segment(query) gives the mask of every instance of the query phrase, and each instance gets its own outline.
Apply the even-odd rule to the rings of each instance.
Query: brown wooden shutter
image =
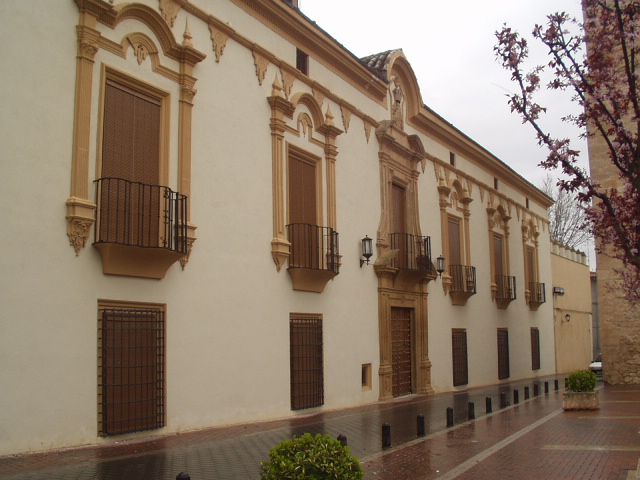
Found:
[[[449,217],[448,222],[449,246],[449,265],[462,265],[461,252],[461,241],[460,222],[456,219]]]
[[[494,241],[494,259],[495,275],[500,276],[504,275],[503,258],[503,238],[498,235],[494,235],[493,239]]]

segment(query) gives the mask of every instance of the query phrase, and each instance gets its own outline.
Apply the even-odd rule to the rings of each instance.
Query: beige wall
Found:
[[[171,27],[161,16],[157,0],[144,0],[138,12],[113,26],[96,22],[100,40],[91,65],[86,117],[76,119],[87,131],[85,182],[89,189],[87,201],[93,201],[93,181],[98,177],[100,108],[103,69],[107,66],[168,92],[170,98],[168,184],[177,191],[184,182],[179,161],[187,150],[179,132],[183,76],[172,75],[182,67],[169,54],[187,44],[207,56],[190,72],[195,80],[191,126],[190,216],[197,238],[185,268],[175,262],[162,280],[105,275],[90,228],[86,246],[76,253],[67,236],[66,203],[72,190],[74,139],[78,7],[70,0],[54,7],[49,0],[9,0],[0,2],[0,35],[7,47],[2,50],[2,83],[3,127],[0,131],[1,199],[5,208],[0,284],[3,296],[0,332],[0,455],[138,438],[229,424],[295,416],[289,400],[289,316],[292,312],[322,314],[324,329],[324,410],[374,403],[379,395],[380,343],[377,278],[372,265],[360,267],[360,238],[377,234],[381,202],[379,150],[374,128],[390,118],[388,86],[282,2],[261,2],[273,15],[262,15],[244,2],[205,0],[190,2],[180,9]],[[509,328],[512,380],[554,373],[553,314],[546,197],[497,159],[423,107],[419,98],[413,98],[413,121],[406,124],[405,135],[418,135],[426,153],[410,175],[416,176],[418,221],[423,235],[431,236],[433,257],[442,252],[438,186],[451,149],[459,152],[457,169],[446,168],[448,181],[460,180],[469,186],[471,255],[478,277],[478,292],[463,306],[454,306],[438,278],[424,287],[428,317],[426,333],[433,391],[452,390],[451,328],[469,329],[469,387],[497,383],[496,329]],[[274,156],[269,98],[277,91],[276,78],[290,99],[302,92],[311,95],[325,118],[315,118],[308,105],[301,104],[287,121],[284,140],[323,158],[327,154],[316,141],[329,126],[343,131],[337,137],[335,200],[342,264],[339,276],[327,283],[323,294],[294,291],[286,267],[277,270],[270,247],[274,232]],[[166,304],[166,426],[159,430],[109,438],[97,438],[97,309],[99,299]],[[518,283],[518,298],[502,311],[491,297],[487,206],[501,201],[510,213],[510,268]],[[546,283],[547,301],[534,312],[524,300],[523,227],[526,223],[537,227],[539,281]],[[310,52],[310,77],[290,75],[297,45]],[[540,328],[542,368],[531,370],[530,327]],[[136,32],[157,49],[137,58],[127,36]],[[361,388],[361,365],[372,364],[372,389]],[[298,121],[302,112],[314,121],[312,139]],[[109,2],[87,1],[85,5],[111,9]],[[327,218],[329,192],[323,193],[322,207]],[[218,35],[211,39],[210,20],[214,17]],[[292,37],[287,21],[304,33]],[[493,177],[499,177],[500,189],[493,192]],[[328,189],[323,163],[323,189]]]
[[[589,267],[586,263],[586,255],[581,252],[577,252],[554,243],[552,247],[552,255],[553,287],[564,288],[564,295],[553,294],[557,373],[567,373],[580,369],[586,369],[592,360],[592,329],[591,313],[592,303]],[[566,322],[566,315],[570,316]]]

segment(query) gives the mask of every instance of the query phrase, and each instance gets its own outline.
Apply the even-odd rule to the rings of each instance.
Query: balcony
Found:
[[[492,287],[492,292],[498,308],[502,309],[506,309],[511,302],[516,299],[516,279],[514,276],[496,275],[495,278],[495,283]]]
[[[539,307],[541,305],[546,302],[545,284],[536,282],[529,282],[529,289],[527,293],[528,303],[531,310],[536,311]]]
[[[95,181],[97,212],[94,246],[99,250],[102,260],[104,274],[110,274],[160,279],[164,277],[169,267],[187,253],[187,197],[163,186],[149,185],[117,178],[102,178]]]
[[[401,282],[405,282],[409,285],[414,285],[419,281],[425,279],[432,279],[436,277],[435,268],[432,262],[430,237],[403,233],[392,233],[390,246],[391,250],[398,252],[391,258],[390,265],[393,268],[398,269],[396,276],[396,283]]]
[[[449,268],[450,279],[451,283],[449,292],[451,296],[453,305],[466,305],[467,299],[476,294],[476,270],[474,266],[458,265],[450,265]]]
[[[324,227],[303,223],[287,224],[288,238],[291,245],[290,250],[288,271],[292,279],[294,290],[307,291],[321,293],[329,281],[339,274],[340,260],[339,254],[338,233],[329,227]]]

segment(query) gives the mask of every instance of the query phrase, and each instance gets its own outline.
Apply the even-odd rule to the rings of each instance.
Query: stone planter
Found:
[[[563,395],[563,410],[594,410],[599,408],[599,391],[597,390],[592,392],[577,392],[565,391]]]

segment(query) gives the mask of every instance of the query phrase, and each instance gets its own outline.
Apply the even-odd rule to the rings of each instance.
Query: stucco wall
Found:
[[[379,338],[378,281],[371,265],[360,267],[360,238],[375,235],[380,216],[379,144],[368,122],[390,119],[386,101],[376,101],[365,86],[357,87],[327,63],[310,58],[310,80],[297,79],[292,92],[315,94],[313,86],[333,96],[322,101],[322,112],[332,111],[338,129],[335,197],[342,264],[339,275],[320,294],[294,291],[287,269],[277,270],[270,251],[273,234],[273,182],[271,112],[267,98],[273,94],[273,80],[282,76],[278,63],[295,64],[294,36],[282,34],[230,2],[204,1],[196,3],[238,34],[228,40],[220,59],[213,50],[210,30],[204,22],[181,8],[171,30],[177,44],[182,43],[187,19],[193,47],[208,56],[193,69],[196,80],[191,136],[191,220],[197,227],[197,239],[185,268],[176,262],[162,280],[105,275],[92,236],[77,256],[67,237],[65,202],[71,191],[78,12],[75,2],[9,1],[0,3],[0,34],[4,40],[2,81],[3,127],[0,132],[2,158],[3,244],[6,252],[1,261],[0,289],[3,293],[0,341],[0,455],[98,443],[297,415],[290,406],[289,314],[316,313],[323,317],[325,410],[370,403],[378,400]],[[533,312],[525,302],[522,223],[533,214],[539,227],[539,252],[549,252],[546,209],[533,201],[527,210],[524,199],[536,190],[512,173],[500,177],[500,193],[510,200],[510,268],[519,283],[518,298],[502,311],[491,298],[487,206],[494,175],[484,160],[459,158],[458,169],[476,180],[470,205],[471,255],[478,272],[478,291],[465,306],[453,306],[439,279],[428,283],[428,342],[434,391],[452,390],[451,328],[466,328],[469,336],[469,387],[497,382],[496,328],[509,328],[511,380],[554,373],[553,308],[550,300],[551,258],[539,255],[539,280],[547,284],[547,302]],[[104,439],[97,436],[97,310],[100,299],[166,304],[166,426],[160,430]],[[128,18],[112,28],[99,22],[95,27],[111,45],[97,50],[92,68],[88,179],[93,199],[93,182],[99,175],[99,125],[103,68],[108,66],[170,93],[169,185],[178,189],[179,84],[154,70],[151,56],[139,61],[125,41],[126,34],[139,31],[160,46],[157,34],[147,23]],[[451,145],[410,124],[405,133],[419,135],[430,157],[417,169],[419,220],[423,235],[431,236],[433,257],[442,251],[436,159],[447,163]],[[240,37],[250,40],[273,55],[260,85],[254,55]],[[542,369],[531,370],[530,327],[540,328]],[[289,130],[285,140],[321,157],[326,154],[320,146]],[[361,365],[372,364],[372,389],[361,388]],[[356,110],[347,126],[341,114],[341,98]],[[161,65],[176,70],[179,65],[158,50]],[[141,1],[159,16],[157,0]],[[125,57],[111,51],[125,44]]]

